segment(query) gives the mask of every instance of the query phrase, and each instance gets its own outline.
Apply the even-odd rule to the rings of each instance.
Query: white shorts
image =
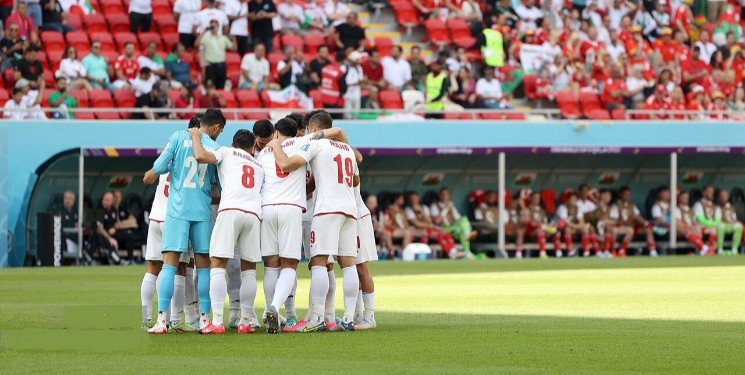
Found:
[[[210,244],[210,257],[229,259],[234,257],[236,243],[238,247],[240,255],[240,259],[252,262],[259,262],[262,260],[260,246],[260,221],[257,215],[250,213],[237,210],[226,210],[219,213],[212,234]]]
[[[303,256],[307,258],[310,258],[310,224],[313,222],[310,220],[303,220]]]
[[[302,232],[302,210],[300,207],[291,205],[269,205],[263,207],[261,227],[261,255],[265,257],[278,255],[282,258],[301,260]]]
[[[162,246],[162,238],[163,222],[152,220],[150,220],[148,228],[148,234],[147,238],[145,259],[148,261],[163,261]],[[179,263],[189,263],[189,261],[193,256],[193,251],[190,246],[189,251],[180,253]]]
[[[366,216],[357,220],[358,236],[358,252],[356,260],[356,264],[361,264],[366,262],[377,261],[378,259],[377,250],[375,242],[375,238],[372,220],[370,216]]]
[[[310,240],[311,248],[310,256],[327,255],[357,257],[357,227],[356,220],[343,215],[335,214],[327,214],[314,217],[311,226]]]

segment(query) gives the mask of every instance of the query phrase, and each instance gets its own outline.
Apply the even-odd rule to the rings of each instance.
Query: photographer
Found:
[[[224,89],[225,84],[227,77],[226,50],[236,51],[236,44],[234,38],[232,39],[218,33],[218,22],[213,20],[205,30],[198,38],[196,44],[200,46],[203,61],[205,65],[205,81],[212,81],[218,89]]]
[[[61,76],[56,78],[56,89],[49,97],[49,104],[50,108],[55,108],[59,110],[52,114],[53,119],[63,119],[68,118],[73,119],[74,115],[66,110],[77,107],[77,103],[74,97],[70,94],[70,90],[67,84],[66,78]]]
[[[304,77],[305,69],[305,64],[302,52],[295,51],[294,47],[289,46],[285,48],[285,59],[281,60],[277,63],[277,70],[279,77],[279,82],[282,89],[289,87],[291,85],[295,85],[302,90],[304,90],[304,86],[308,86]]]

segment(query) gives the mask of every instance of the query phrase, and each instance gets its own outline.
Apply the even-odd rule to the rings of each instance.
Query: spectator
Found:
[[[412,80],[412,68],[409,62],[406,61],[402,56],[402,51],[400,46],[394,46],[391,50],[391,55],[383,58],[381,63],[383,67],[384,77],[385,81],[391,84],[395,89],[400,91],[403,87],[405,83]]]
[[[410,57],[408,61],[410,66],[411,75],[411,79],[416,87],[418,88],[422,87],[423,80],[427,74],[427,67],[421,54],[421,48],[417,46],[412,46]]]
[[[521,5],[520,5],[515,8],[515,12],[520,18],[524,22],[521,31],[526,30],[534,30],[538,27],[536,21],[544,17],[543,13],[535,4],[535,0],[524,0]],[[601,22],[597,22],[598,26]]]
[[[727,108],[733,111],[738,112],[745,112],[745,90],[742,86],[738,86],[735,90],[734,93],[727,104]]]
[[[309,0],[305,7],[304,16],[304,23],[301,24],[301,27],[310,33],[323,34],[325,35],[326,28],[329,22],[323,8],[317,4],[319,0]]]
[[[0,70],[4,71],[8,69],[12,69],[17,62],[23,59],[23,51],[29,44],[19,36],[19,27],[18,23],[10,23],[7,28],[4,36],[0,41],[0,52],[2,52],[2,62],[0,65]]]
[[[610,17],[611,25],[612,30],[617,30],[621,29],[621,21],[623,17],[634,12],[637,8],[637,6],[634,2],[625,0],[613,0],[613,5],[606,11]]]
[[[478,36],[478,40],[477,45],[481,47],[481,52],[484,64],[491,67],[499,68],[504,65],[505,59],[505,45],[503,39],[503,35],[498,30],[494,30],[490,28],[484,28],[482,32]]]
[[[37,29],[38,24],[29,14],[29,4],[27,0],[18,1],[16,11],[10,14],[6,21],[7,25],[17,24],[19,26],[18,35],[21,39],[28,41],[32,45],[37,45],[39,42]],[[39,10],[39,24],[41,21],[41,13]],[[38,0],[36,4],[38,7]]]
[[[346,4],[339,0],[326,0],[324,7],[324,11],[329,22],[331,22],[331,27],[334,28],[339,25],[345,22],[347,14],[351,11],[349,7]]]
[[[694,44],[694,50],[697,46],[700,50],[699,59],[705,63],[709,64],[711,57],[717,49],[716,45],[710,41],[710,33],[706,29],[702,29],[699,36],[699,40]]]
[[[667,118],[667,114],[664,112],[670,109],[669,101],[667,99],[667,89],[662,85],[657,85],[655,89],[654,94],[647,99],[643,109],[656,112],[649,115],[651,119],[663,119]]]
[[[381,90],[386,90],[389,85],[386,81],[384,77],[384,69],[381,64],[379,51],[375,50],[372,50],[369,57],[366,62],[361,65],[363,69],[364,74],[368,83],[376,87]]]
[[[309,69],[310,75],[310,79],[312,83],[310,88],[314,89],[318,88],[321,84],[322,76],[322,72],[325,66],[331,64],[331,62],[329,59],[329,50],[327,45],[320,45],[317,52],[317,57],[310,62]]]
[[[24,58],[17,63],[14,75],[16,82],[22,78],[23,78],[31,82],[31,87],[35,89],[39,87],[38,83],[40,76],[43,81],[44,76],[43,67],[40,61],[38,61],[37,54],[38,48],[34,46],[29,46],[24,53]]]
[[[425,96],[423,92],[416,88],[412,82],[409,82],[405,84],[403,89],[401,93],[401,97],[403,102],[404,110],[408,112],[412,112],[418,109],[424,108],[426,101]]]
[[[229,19],[226,13],[222,10],[217,8],[216,4],[216,0],[204,0],[205,8],[198,12],[197,13],[194,18],[192,33],[197,36],[204,34],[208,29],[209,27],[214,26],[217,34],[222,35],[228,34]],[[199,46],[198,38],[194,45]],[[217,25],[213,25],[213,22],[217,22]]]
[[[25,107],[28,111],[25,117],[27,119],[48,120],[41,107],[43,96],[39,93],[43,93],[45,88],[45,82],[42,76],[36,84],[37,89],[32,89],[31,83],[27,80],[22,78],[16,81],[15,88],[20,88],[23,94],[23,99]]]
[[[630,102],[626,106],[629,108],[639,109],[643,108],[646,97],[644,94],[644,90],[649,84],[644,77],[644,70],[638,67],[633,67],[629,76],[626,80],[626,88],[627,92],[624,96],[628,98]]]
[[[270,68],[269,63],[265,56],[265,47],[262,43],[257,43],[254,48],[254,53],[245,55],[242,60],[241,65],[241,76],[239,82],[239,88],[244,89],[251,89],[259,92],[266,88],[272,88],[273,83],[270,83]]]
[[[346,22],[335,27],[333,34],[334,41],[341,52],[345,52],[346,48],[351,48],[355,50],[359,50],[363,47],[362,42],[366,40],[365,30],[358,25],[358,15],[354,12],[349,12],[346,17]]]
[[[463,19],[467,21],[476,22],[480,21],[483,17],[480,6],[476,0],[446,0],[445,4],[450,11],[450,16],[454,18]]]
[[[272,19],[277,16],[277,8],[272,0],[252,0],[249,4],[249,11],[250,33],[253,39],[254,47],[258,42],[265,46],[267,53],[273,52],[273,44],[274,30],[273,28]]]
[[[184,110],[184,109],[193,110],[195,107],[195,101],[193,93],[195,87],[191,85],[182,85],[180,88],[180,93],[178,97],[174,100],[174,108]],[[176,114],[176,117],[180,119],[185,120],[192,118],[194,113],[190,111],[188,112],[180,112]]]
[[[69,31],[74,31],[75,29],[67,24],[67,17],[66,13],[63,13],[61,6],[57,0],[42,0],[42,16],[43,24],[38,25],[41,30],[57,31],[61,33],[65,33]]]
[[[712,23],[716,23],[720,16],[724,12],[727,5],[728,4],[726,0],[708,0],[704,3],[706,3],[706,12],[707,20]]]
[[[129,0],[129,9],[130,29],[132,33],[136,34],[139,32],[149,32],[151,27],[152,19],[152,0]]]
[[[364,72],[360,65],[361,53],[357,51],[353,51],[348,55],[346,64],[340,68],[344,74],[346,85],[346,91],[343,95],[344,102],[345,116],[352,119],[361,108],[361,86],[365,80]]]
[[[710,117],[716,120],[724,120],[727,118],[726,109],[726,96],[720,91],[716,91],[711,94],[711,100],[712,102],[706,110],[713,112]]]
[[[323,107],[330,109],[339,109],[344,107],[344,100],[343,96],[347,90],[346,81],[346,76],[336,64],[327,63],[322,69],[321,74],[321,81],[320,90],[322,97]],[[331,114],[334,119],[340,118],[339,112],[334,112]]]
[[[12,91],[12,97],[8,100],[6,102],[3,108],[3,118],[13,120],[21,120],[26,119],[28,115],[27,108],[23,99],[23,92],[20,88],[14,87]]]
[[[225,108],[226,104],[225,100],[222,96],[218,94],[215,84],[211,81],[207,81],[205,85],[205,94],[200,96],[198,100],[198,108]]]
[[[601,96],[602,101],[609,111],[620,108],[625,108],[624,101],[624,97],[628,96],[628,92],[625,81],[623,78],[620,68],[614,67],[612,70],[612,78],[605,83]]]
[[[150,93],[151,90],[155,83],[159,81],[159,77],[152,73],[151,69],[147,67],[143,67],[140,71],[139,75],[134,79],[130,81],[136,97],[138,98],[143,95]]]
[[[161,57],[157,55],[158,46],[156,42],[150,42],[147,46],[145,54],[141,55],[136,59],[141,69],[142,68],[147,67],[155,74],[160,77],[166,78],[166,73],[164,63]]]
[[[298,52],[296,52],[294,47],[289,46],[285,48],[285,59],[281,60],[277,63],[277,72],[279,76],[279,84],[281,89],[284,89],[292,85],[298,84],[298,79],[304,72],[304,63],[301,58],[300,61],[297,57]]]
[[[474,78],[470,76],[469,70],[462,66],[458,72],[456,77],[457,89],[452,98],[454,102],[465,108],[476,108],[476,102],[478,98],[475,90],[476,82]]]
[[[495,74],[493,68],[486,68],[485,70],[484,77],[478,80],[475,87],[475,92],[481,105],[485,108],[495,109],[500,108],[506,108],[507,106],[504,95],[502,93],[501,85],[500,81],[495,78]]]
[[[412,4],[425,16],[425,18],[437,17],[444,22],[448,17],[448,10],[445,6],[445,0],[412,0]]]
[[[182,43],[178,43],[173,46],[172,52],[166,59],[165,65],[166,79],[170,82],[170,86],[177,89],[183,86],[187,86],[191,84],[190,64],[183,60],[186,49]]]
[[[689,85],[693,83],[701,85],[707,76],[711,74],[711,68],[706,61],[701,59],[701,46],[693,46],[691,58],[685,61],[681,64],[682,78],[683,85]]]
[[[660,72],[660,75],[657,81],[657,85],[662,85],[666,90],[668,94],[671,94],[677,86],[673,79],[672,71],[668,69],[665,69]]]
[[[33,20],[35,26],[40,27],[43,23],[43,12],[42,7],[39,0],[21,0],[16,4],[20,4],[20,2],[24,2],[28,4],[28,9],[27,13],[29,17]]]
[[[153,109],[170,108],[172,107],[168,93],[168,83],[162,79],[154,84],[149,94],[141,95],[137,100],[135,108],[148,109]],[[142,113],[135,113],[131,116],[133,120],[154,120],[169,119],[169,113],[165,112],[146,111]]]
[[[181,44],[188,48],[190,48],[194,46],[195,37],[193,32],[193,28],[196,18],[197,13],[201,10],[201,6],[202,2],[199,0],[176,0],[173,6],[173,16],[178,22],[178,26],[179,40]]]
[[[425,107],[427,111],[442,111],[445,107],[445,99],[449,91],[449,81],[447,73],[442,71],[442,69],[439,63],[436,61],[430,64],[431,72],[426,76],[425,83],[426,106]],[[441,114],[436,114],[428,113],[425,117],[432,118],[442,118]]]
[[[57,109],[57,111],[52,113],[52,118],[57,119],[63,119],[67,118],[71,119],[75,118],[73,113],[66,111],[77,107],[77,101],[71,94],[65,78],[59,76],[56,80],[56,84],[55,91],[49,95],[49,104],[50,108]]]
[[[670,110],[678,112],[686,110],[686,106],[685,97],[682,88],[678,87],[674,87],[676,88],[672,91],[670,105],[669,103]],[[686,118],[685,114],[679,113],[675,113],[670,116],[671,119],[682,120]]]
[[[87,70],[78,58],[76,50],[73,46],[68,46],[63,54],[64,58],[61,60],[57,76],[65,79],[67,84],[72,85],[73,89],[79,89],[88,90],[93,89],[86,78],[88,74]]]
[[[249,14],[247,1],[243,0],[226,0],[224,3],[224,10],[230,22],[230,35],[235,37],[236,43],[236,48],[239,54],[243,57],[249,50],[249,43],[248,24]]]
[[[277,11],[280,17],[282,28],[282,34],[301,34],[301,24],[305,21],[305,17],[303,9],[301,5],[295,3],[294,0],[286,0],[277,6]]]
[[[114,75],[114,70],[109,64],[106,59],[101,53],[101,43],[96,41],[91,44],[91,53],[82,60],[83,67],[87,70],[87,78],[93,88],[104,88],[112,92],[117,89],[110,83],[110,75]]]
[[[219,34],[219,21],[212,20],[210,27],[206,28],[204,32],[197,38],[196,44],[203,47],[203,58],[206,64],[205,71],[205,79],[213,81],[217,88],[224,89],[227,77],[226,50],[235,51],[236,47],[234,41],[224,35]]]
[[[620,55],[626,52],[625,45],[620,41],[618,31],[617,33],[615,30],[610,32],[610,43],[606,47],[606,52],[611,58],[613,62],[617,62]]]
[[[448,71],[455,73],[459,71],[463,67],[469,70],[471,69],[471,65],[467,55],[466,54],[466,49],[462,47],[458,47],[455,56],[450,56],[446,59],[445,63]]]
[[[665,0],[661,0],[656,3],[656,7],[651,13],[652,17],[655,21],[657,25],[658,29],[668,28],[672,26],[671,24],[670,15],[667,9],[667,3]]]
[[[116,89],[130,89],[130,81],[136,77],[140,70],[139,64],[134,57],[135,49],[133,42],[127,42],[124,47],[124,55],[119,56],[114,66],[114,68],[117,80],[111,84]]]

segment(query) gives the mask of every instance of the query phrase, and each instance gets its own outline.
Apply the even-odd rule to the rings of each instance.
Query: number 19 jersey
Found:
[[[262,206],[283,205],[291,205],[300,207],[304,213],[306,209],[306,168],[303,167],[289,173],[283,172],[277,164],[274,156],[273,151],[270,147],[266,147],[258,154],[258,161],[263,166],[265,182],[262,188]],[[309,141],[306,137],[288,139],[281,143],[282,149],[289,158],[295,155],[301,146]]]
[[[315,198],[314,217],[326,214],[340,214],[357,219],[357,207],[353,185],[353,177],[359,174],[354,152],[349,145],[327,139],[313,140],[300,147],[298,155],[310,163],[316,185]]]
[[[243,150],[229,147],[222,147],[214,152],[217,162],[219,179],[222,187],[221,196],[218,212],[229,210],[237,210],[255,215],[261,220],[261,191],[264,177],[264,173],[261,166],[250,154]]]
[[[172,162],[171,179],[167,209],[167,216],[188,221],[212,221],[211,206],[211,183],[215,178],[216,167],[212,165],[199,164],[194,156],[192,148],[192,141],[188,131],[180,129],[172,134],[167,145],[160,156],[153,165],[154,172],[160,174],[168,173],[168,164]],[[220,146],[213,140],[203,133],[201,141],[206,151],[215,152]]]

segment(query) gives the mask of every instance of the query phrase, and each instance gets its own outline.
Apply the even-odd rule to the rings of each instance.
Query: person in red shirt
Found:
[[[597,51],[598,54],[595,62],[592,67],[592,71],[591,78],[597,82],[604,82],[608,80],[611,76],[611,69],[610,67],[614,64],[611,60],[611,56],[603,49]]]
[[[9,25],[15,22],[19,27],[18,36],[22,39],[28,40],[33,45],[39,45],[38,30],[39,25],[35,25],[33,19],[28,14],[28,2],[22,1],[18,3],[17,8],[15,12],[11,13],[4,24]]]
[[[644,108],[645,110],[654,111],[658,113],[651,113],[650,116],[651,119],[663,119],[667,117],[664,111],[669,110],[669,102],[667,98],[667,89],[662,85],[657,85],[655,89],[654,94],[647,99]]]
[[[628,92],[624,79],[619,68],[615,66],[612,70],[612,78],[606,81],[601,96],[602,101],[609,111],[612,111],[619,108],[625,108],[624,102]]]
[[[344,77],[344,74],[338,66],[334,64],[328,64],[323,67],[321,75],[321,82],[320,91],[322,95],[322,100],[324,108],[336,109],[343,108],[344,104],[343,94],[341,92],[341,81]]]
[[[371,84],[376,86],[381,90],[385,90],[389,87],[389,83],[384,79],[384,69],[381,63],[379,51],[373,49],[368,59],[362,65],[363,72]]]
[[[673,19],[673,26],[676,30],[684,32],[686,42],[690,38],[691,25],[693,20],[693,15],[690,6],[693,4],[694,0],[684,0],[677,8],[674,14]]]
[[[678,50],[678,46],[676,42],[672,38],[672,29],[668,28],[663,28],[660,32],[660,38],[653,43],[653,47],[656,53],[658,53],[664,63],[668,63],[675,60],[677,56]]]
[[[709,105],[708,110],[714,112],[709,116],[713,119],[719,120],[723,120],[727,119],[726,108],[726,96],[720,91],[716,91],[711,95],[712,103]]]
[[[696,111],[701,112],[705,110],[706,106],[708,106],[707,99],[702,86],[696,85],[691,89],[690,96],[693,98],[688,101],[687,110],[692,111]],[[698,119],[703,118],[703,114],[690,114],[689,117],[691,119]]]
[[[681,67],[682,73],[682,80],[684,85],[688,85],[694,83],[701,85],[704,83],[706,77],[711,74],[711,67],[707,64],[700,60],[700,48],[694,45],[691,57],[682,63]]]
[[[677,45],[677,53],[679,62],[682,63],[690,59],[691,53],[691,48],[685,43],[687,39],[687,35],[684,31],[676,30],[673,34],[673,39]]]
[[[182,85],[180,90],[180,94],[173,102],[174,108],[179,109],[186,109],[193,110],[194,108],[195,100],[193,94],[195,87],[188,85]],[[184,112],[182,113],[177,113],[176,116],[180,119],[189,119],[196,114],[192,112]]]
[[[581,54],[583,58],[588,59],[588,55],[597,55],[598,51],[605,50],[605,46],[603,42],[597,40],[597,29],[594,27],[589,27],[587,34],[589,38],[582,43],[580,49]]]
[[[135,48],[133,42],[127,42],[124,47],[124,54],[118,57],[114,65],[114,68],[117,80],[111,84],[117,89],[128,89],[131,87],[129,82],[135,78],[139,74],[140,68],[139,64],[134,57],[135,53]]]
[[[671,95],[671,100],[669,106],[669,111],[686,111],[686,106],[685,99],[682,88],[676,86]],[[671,119],[681,120],[685,119],[685,115],[681,113],[671,113],[670,116]]]
[[[216,85],[210,80],[208,80],[205,85],[205,93],[201,95],[201,91],[197,90],[197,99],[196,99],[198,108],[225,108],[227,104],[226,100],[221,95],[217,93]]]
[[[626,43],[632,39],[632,18],[628,15],[622,16],[621,22],[620,29],[618,33],[619,39],[622,43]],[[641,32],[641,27],[639,27],[639,32]]]

